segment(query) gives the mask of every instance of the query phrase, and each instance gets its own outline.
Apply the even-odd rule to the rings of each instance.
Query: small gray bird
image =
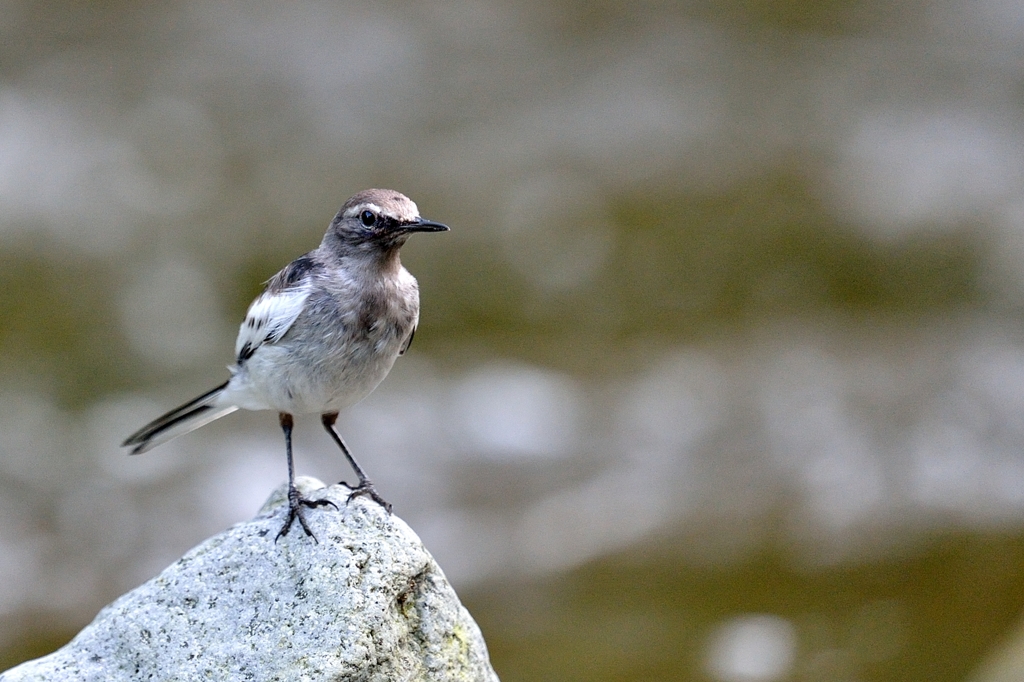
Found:
[[[391,506],[382,498],[350,452],[334,426],[339,412],[363,399],[386,377],[397,357],[408,350],[418,323],[419,297],[417,281],[400,263],[399,250],[412,233],[448,231],[447,225],[422,219],[414,202],[394,190],[372,189],[358,193],[346,202],[330,224],[319,247],[293,261],[269,280],[264,291],[250,305],[237,337],[229,381],[145,425],[122,443],[137,455],[175,437],[189,432],[238,409],[278,411],[284,433],[289,477],[289,512],[278,537],[287,534],[296,518],[307,535],[315,538],[305,519],[303,508],[334,504],[329,501],[304,499],[295,486],[291,438],[294,414],[319,414],[323,425],[344,454],[360,480],[348,497],[367,495],[390,511]]]

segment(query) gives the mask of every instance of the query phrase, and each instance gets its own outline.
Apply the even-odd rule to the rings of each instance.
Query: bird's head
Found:
[[[415,232],[437,232],[450,230],[448,226],[421,218],[416,204],[406,196],[394,190],[370,189],[358,193],[345,202],[328,229],[328,235],[337,239],[340,246],[353,248],[360,251],[373,250],[388,252],[398,248]]]

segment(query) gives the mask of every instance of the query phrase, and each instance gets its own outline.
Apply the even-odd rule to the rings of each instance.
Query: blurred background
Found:
[[[272,413],[238,413],[136,459],[117,447],[122,438],[148,420],[224,380],[238,323],[261,284],[289,260],[315,246],[343,200],[367,186],[398,188],[453,231],[410,241],[402,257],[421,284],[422,316],[415,343],[377,392],[341,417],[342,432],[385,496],[426,542],[482,628],[502,680],[701,680],[722,682],[1021,679],[1024,533],[1024,3],[1012,0],[826,0],[326,2],[56,2],[0,1],[0,669],[59,647],[116,596],[146,580],[211,534],[251,516],[286,475],[281,433]],[[352,475],[313,417],[297,423],[297,470],[331,482]]]

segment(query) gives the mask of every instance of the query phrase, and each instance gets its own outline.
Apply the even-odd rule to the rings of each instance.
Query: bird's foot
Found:
[[[362,479],[357,486],[354,487],[343,481],[339,482],[352,490],[346,500],[346,504],[356,497],[361,496],[366,496],[371,498],[384,508],[388,514],[392,514],[392,505],[381,497],[372,483],[369,479]]]
[[[304,507],[332,506],[337,510],[337,506],[333,501],[324,498],[312,500],[302,497],[295,485],[289,487],[288,496],[288,513],[284,524],[275,538],[275,542],[288,533],[292,524],[297,519],[305,533],[318,543],[317,539],[308,525],[304,515]]]

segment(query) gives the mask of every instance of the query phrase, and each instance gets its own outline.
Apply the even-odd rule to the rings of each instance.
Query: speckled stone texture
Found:
[[[199,680],[363,681],[436,680],[496,681],[480,631],[417,536],[403,521],[361,497],[345,505],[347,489],[342,486],[325,487],[315,479],[301,478],[298,485],[309,498],[330,497],[341,511],[326,506],[309,510],[307,517],[320,543],[306,536],[298,524],[274,544],[286,512],[285,488],[274,493],[254,520],[237,525],[197,546],[161,574],[104,608],[68,645],[49,655],[23,664],[0,675],[0,682],[42,681]]]

